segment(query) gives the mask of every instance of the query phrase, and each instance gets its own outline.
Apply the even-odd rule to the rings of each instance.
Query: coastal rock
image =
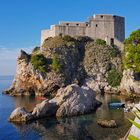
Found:
[[[51,38],[46,39],[41,47],[38,47],[33,50],[31,54],[28,54],[22,50],[19,56],[17,62],[17,68],[15,77],[12,86],[4,92],[12,96],[21,95],[29,95],[50,96],[52,99],[56,94],[58,89],[62,87],[66,87],[67,85],[74,84],[83,85],[83,84],[87,85],[97,92],[102,92],[115,91],[119,89],[112,89],[108,83],[107,79],[109,71],[116,69],[115,70],[119,73],[121,73],[121,59],[120,52],[114,47],[105,44],[105,42],[102,44],[98,43],[94,40],[88,37],[73,37],[67,36],[58,36]],[[92,83],[88,82],[85,83],[86,79],[92,79]]]
[[[14,110],[10,116],[9,121],[15,122],[14,121],[22,122],[26,122],[33,119],[37,119],[45,117],[49,117],[53,116],[62,117],[75,116],[90,113],[96,109],[100,104],[101,106],[101,102],[100,102],[95,99],[95,95],[96,96],[94,91],[88,87],[83,86],[81,87],[75,84],[71,84],[73,85],[68,85],[67,87],[59,89],[56,95],[53,99],[49,100],[46,99],[39,104],[38,103],[34,109],[33,109],[32,113],[27,112],[25,109],[26,108],[18,108]]]
[[[95,80],[92,78],[87,78],[85,81],[85,85],[94,90],[95,92],[100,93],[119,93],[120,92],[120,88],[118,87],[113,87],[108,84],[108,82],[104,82],[106,81],[102,82],[99,80]]]
[[[75,84],[73,84],[63,88],[59,89],[56,95],[50,102],[57,102],[55,103],[59,106],[57,111],[56,114],[57,117],[61,117],[74,116],[78,115],[85,114],[89,113],[95,110],[97,106],[99,106],[101,103],[95,99],[95,92],[91,89],[87,87],[81,87]]]
[[[55,116],[57,108],[57,107],[56,103],[51,102],[50,104],[49,101],[50,100],[45,100],[41,103],[36,105],[36,106],[33,110],[32,115],[36,118],[41,118],[51,116]]]
[[[98,119],[97,124],[103,127],[109,128],[113,128],[117,127],[117,125],[115,121],[116,120],[99,120]]]
[[[10,122],[20,122],[18,123],[22,122],[26,122],[30,121],[34,118],[32,114],[27,111],[24,107],[19,107],[13,111],[10,116],[9,119]]]
[[[140,96],[140,81],[138,80],[137,79],[136,75],[135,74],[132,70],[128,69],[129,70],[124,70],[123,75],[122,81],[121,82],[120,89],[123,95],[123,93],[135,94],[136,96]]]
[[[120,54],[116,49],[110,46],[106,45],[102,45],[96,44],[92,42],[91,43],[86,45],[85,51],[85,55],[83,63],[84,63],[84,65],[87,76],[85,80],[85,85],[86,85],[94,90],[99,93],[109,92],[110,93],[114,92],[117,93],[119,92],[119,89],[116,89],[109,85],[108,80],[108,75],[111,70],[115,70],[119,73],[121,74],[122,72],[122,63],[121,59]]]
[[[60,78],[58,74],[57,76],[55,73],[52,72],[47,78],[45,75],[38,71],[34,69],[33,65],[30,62],[30,55],[23,51],[22,50],[18,58],[17,63],[17,67],[16,74],[11,87],[7,90],[3,93],[9,94],[13,96],[22,95],[36,95],[43,96],[47,94],[53,93],[52,94],[57,91],[59,83],[58,82]]]

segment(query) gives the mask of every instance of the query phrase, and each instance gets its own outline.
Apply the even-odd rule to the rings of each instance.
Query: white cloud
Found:
[[[11,48],[5,47],[1,45],[0,46],[0,75],[13,75],[15,73],[16,67],[16,60],[19,54],[21,49],[27,52],[27,53],[31,53],[32,49],[36,46],[32,46],[25,48]]]

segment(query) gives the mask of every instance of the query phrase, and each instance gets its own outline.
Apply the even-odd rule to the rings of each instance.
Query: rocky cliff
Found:
[[[120,83],[122,72],[121,56],[118,50],[112,46],[106,45],[105,41],[99,39],[97,40],[93,40],[88,37],[77,37],[73,38],[69,36],[56,36],[58,37],[50,38],[46,39],[43,45],[39,48],[35,48],[31,54],[28,54],[22,50],[19,56],[17,62],[17,69],[15,77],[12,86],[5,92],[11,95],[33,95],[31,94],[47,96],[51,94],[53,96],[60,87],[64,87],[70,84],[77,83],[75,84],[81,85],[85,84],[99,92],[118,91],[118,87]]]

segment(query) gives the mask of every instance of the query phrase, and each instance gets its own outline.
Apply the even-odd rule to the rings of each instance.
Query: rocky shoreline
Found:
[[[87,87],[80,87],[77,85],[75,83],[64,88],[59,89],[55,97],[50,100],[45,100],[39,104],[38,103],[31,113],[29,112],[24,108],[19,107],[12,112],[9,118],[9,121],[12,122],[27,122],[33,120],[34,120],[41,118],[54,116],[52,117],[67,117],[81,115],[85,114],[90,113],[96,110],[97,107],[101,105],[101,102],[100,102],[95,99],[95,92],[91,89]]]

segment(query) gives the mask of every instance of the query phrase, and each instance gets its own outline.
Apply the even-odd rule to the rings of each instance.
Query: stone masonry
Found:
[[[41,46],[46,38],[51,37],[57,36],[61,34],[63,35],[78,36],[88,36],[94,39],[102,39],[106,41],[108,45],[113,45],[117,46],[120,50],[123,50],[123,42],[125,38],[125,18],[123,17],[118,16],[114,15],[98,14],[99,15],[95,15],[90,18],[89,18],[87,22],[61,22],[57,25],[52,25],[50,29],[48,30],[42,30],[41,35]]]

